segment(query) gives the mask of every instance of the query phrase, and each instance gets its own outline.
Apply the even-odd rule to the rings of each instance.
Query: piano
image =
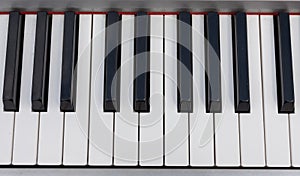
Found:
[[[121,2],[113,0],[105,1],[88,0],[79,2],[74,0],[56,1],[33,0],[28,2],[3,0],[0,4],[0,123],[0,175],[45,175],[49,174],[64,175],[68,174],[79,175],[172,175],[266,175],[298,175],[300,166],[300,72],[296,69],[300,66],[300,1],[200,1],[173,1],[168,0],[140,1],[125,0]]]

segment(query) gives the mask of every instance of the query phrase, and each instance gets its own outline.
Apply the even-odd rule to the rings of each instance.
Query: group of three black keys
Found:
[[[289,17],[289,13],[278,13],[274,18],[274,27],[276,58],[278,113],[294,113],[294,94]],[[18,111],[19,106],[21,79],[24,26],[24,15],[17,11],[9,13],[9,19],[4,84],[3,97],[4,111]],[[121,47],[121,14],[111,11],[106,13],[105,70],[104,77],[103,108],[105,112],[120,112],[120,80],[121,58],[120,53]],[[151,61],[148,54],[140,54],[150,52],[150,21],[149,14],[145,12],[137,12],[135,16],[134,61],[134,75],[133,110],[137,112],[149,112],[150,106],[149,102],[150,82],[149,66]],[[51,32],[51,15],[46,12],[37,12],[34,64],[32,83],[32,111],[42,112],[47,111],[49,72]],[[251,111],[250,104],[247,35],[247,15],[243,12],[239,12],[232,15],[233,68],[235,109],[236,113],[247,113]],[[215,12],[207,12],[205,16],[204,28],[206,41],[205,58],[206,81],[204,86],[206,90],[206,113],[222,113],[220,54],[219,14]],[[178,61],[177,80],[178,91],[177,102],[178,112],[193,112],[193,88],[193,78],[192,63],[192,27],[191,12],[179,12],[177,16],[177,57]],[[76,92],[76,73],[79,21],[78,14],[72,11],[64,12],[63,50],[62,55],[62,68],[61,83],[60,108],[62,112],[75,112]],[[188,70],[190,74],[185,74],[183,70]]]

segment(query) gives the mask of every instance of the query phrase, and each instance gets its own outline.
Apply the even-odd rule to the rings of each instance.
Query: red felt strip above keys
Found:
[[[279,13],[277,12],[246,12],[247,15],[276,15]],[[150,12],[152,11],[146,13],[148,13],[148,15],[178,15],[179,12]],[[90,15],[97,14],[107,14],[107,12],[103,11],[98,12],[90,11],[77,11],[76,14],[92,14]],[[37,14],[37,11],[21,11],[20,14],[27,15],[33,14]],[[57,15],[62,15],[65,13],[62,11],[49,11],[48,14]],[[122,12],[117,12],[121,15],[134,15],[137,13],[130,11],[132,12],[120,11]],[[209,12],[203,12],[191,11],[193,12],[189,12],[193,15],[205,15]],[[237,12],[218,12],[219,15],[233,15]],[[300,12],[290,12],[289,15],[300,15]],[[10,13],[8,12],[0,12],[0,15],[7,15]]]

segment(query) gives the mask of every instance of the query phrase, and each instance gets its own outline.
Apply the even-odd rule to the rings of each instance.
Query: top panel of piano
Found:
[[[30,11],[46,10],[51,11],[64,11],[68,10],[85,11],[106,11],[110,10],[125,11],[135,11],[139,10],[156,11],[162,12],[171,11],[187,10],[194,11],[216,11],[229,12],[236,11],[259,12],[270,12],[279,11],[300,12],[300,0],[290,0],[286,1],[274,0],[148,0],[86,0],[32,0],[28,1],[24,0],[0,0],[0,11],[9,11],[13,10]]]

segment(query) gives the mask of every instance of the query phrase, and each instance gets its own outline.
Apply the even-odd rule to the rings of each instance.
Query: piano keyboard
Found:
[[[300,161],[300,91],[300,80],[296,78],[300,73],[297,68],[300,63],[300,15],[284,13],[268,14],[234,13],[220,14],[215,12],[201,13],[180,12],[176,13],[149,13],[145,12],[127,13],[110,12],[104,13],[77,13],[69,11],[62,14],[42,12],[32,13],[11,12],[0,16],[0,96],[3,100],[0,104],[0,164],[4,166],[12,165],[71,166],[179,166],[206,167],[300,167]]]

